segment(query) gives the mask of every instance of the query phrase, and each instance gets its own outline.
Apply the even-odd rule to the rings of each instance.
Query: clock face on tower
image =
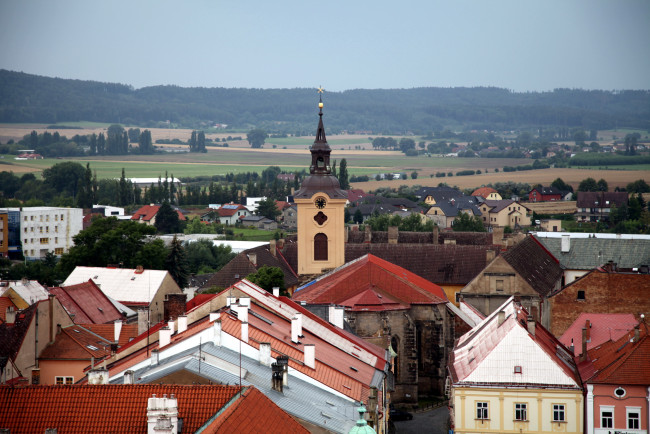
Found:
[[[321,197],[320,197],[316,199],[315,204],[318,209],[322,209],[325,208],[327,202],[326,202],[325,198]]]

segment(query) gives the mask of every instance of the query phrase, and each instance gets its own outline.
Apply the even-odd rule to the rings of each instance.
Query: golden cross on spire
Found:
[[[317,90],[319,94],[322,94],[324,91],[325,90],[321,87],[317,87],[319,88]]]
[[[325,90],[321,87],[323,86],[319,86],[317,90],[319,94],[319,108],[322,114],[323,103],[322,100],[322,95],[324,91]]]

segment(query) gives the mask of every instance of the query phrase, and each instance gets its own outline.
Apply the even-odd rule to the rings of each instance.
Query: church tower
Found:
[[[322,117],[323,101],[319,98],[319,123],[315,141],[311,148],[311,155],[310,176],[306,177],[300,189],[294,193],[294,201],[297,207],[298,257],[298,275],[319,274],[324,270],[335,268],[344,264],[345,258],[344,233],[345,229],[344,212],[347,199],[347,193],[341,189],[338,179],[331,173],[330,158],[331,150],[326,140]],[[323,93],[321,88],[318,93]]]

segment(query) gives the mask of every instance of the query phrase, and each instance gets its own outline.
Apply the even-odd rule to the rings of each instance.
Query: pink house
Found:
[[[588,351],[583,350],[578,359],[580,373],[587,392],[585,403],[586,433],[603,434],[615,433],[628,434],[647,434],[650,415],[650,341],[648,335],[648,326],[642,321],[635,328],[616,340],[611,340]],[[586,348],[586,329],[585,333],[583,348]]]

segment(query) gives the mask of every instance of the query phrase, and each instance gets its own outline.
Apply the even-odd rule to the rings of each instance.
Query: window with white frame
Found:
[[[563,404],[553,404],[553,422],[562,422],[566,421],[565,414],[565,405]]]
[[[70,376],[56,376],[55,379],[55,384],[58,385],[66,385],[73,384],[74,382],[74,377]]]
[[[488,403],[489,402],[476,402],[476,418],[479,419],[489,419]]]
[[[527,404],[525,403],[515,403],[515,420],[520,421],[526,421],[527,419]]]
[[[627,419],[627,429],[632,429],[636,430],[640,429],[640,419],[641,407],[626,407]]]
[[[606,406],[601,406],[600,409],[601,428],[613,428],[614,424],[614,407]]]

